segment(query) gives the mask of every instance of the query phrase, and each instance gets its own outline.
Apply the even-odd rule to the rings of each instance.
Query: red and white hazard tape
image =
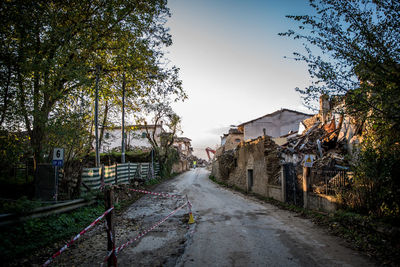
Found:
[[[173,195],[166,193],[162,193],[152,192],[144,190],[133,189],[129,188],[129,190],[142,193],[147,194],[149,194],[159,196],[174,198],[186,198],[183,196],[177,195]]]
[[[170,213],[163,219],[152,226],[143,232],[138,235],[134,238],[115,249],[115,253],[116,255],[122,250],[126,247],[147,234],[163,223],[170,217],[177,212],[183,208],[187,205],[188,205],[188,202],[185,202],[184,204]],[[109,251],[107,256],[104,260],[105,263],[111,255],[113,251]]]
[[[57,252],[48,259],[42,266],[42,267],[47,266],[53,261],[53,259],[60,255],[63,252],[69,247],[80,237],[88,231],[101,220],[110,212],[115,208],[113,207],[112,207],[106,211],[99,217],[89,225],[72,239]]]

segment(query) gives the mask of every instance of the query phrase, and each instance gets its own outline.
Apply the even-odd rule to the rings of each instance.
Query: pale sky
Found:
[[[205,157],[204,148],[208,146],[215,148],[220,142],[220,136],[228,130],[230,125],[235,125],[248,121],[284,108],[310,113],[302,104],[299,94],[293,88],[298,87],[303,88],[310,83],[306,65],[284,57],[291,57],[293,51],[303,51],[301,43],[288,38],[278,36],[278,33],[298,26],[284,16],[289,14],[298,15],[310,14],[312,11],[306,0],[249,0],[245,1],[221,0],[170,0],[168,4],[172,14],[167,24],[174,40],[167,56],[173,64],[181,68],[180,75],[183,82],[183,86],[189,97],[185,102],[174,105],[174,109],[182,118],[183,135],[191,139],[197,156]]]

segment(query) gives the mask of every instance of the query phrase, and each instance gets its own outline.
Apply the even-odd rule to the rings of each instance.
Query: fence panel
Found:
[[[139,163],[129,163],[129,180],[134,180],[134,179],[139,177]]]
[[[84,168],[82,174],[82,182],[86,185],[92,190],[95,190],[100,188],[101,184],[101,168]],[[87,191],[86,187],[82,186],[81,187],[81,192],[85,192]]]
[[[117,164],[117,173],[118,177],[117,178],[118,184],[129,184],[130,178],[130,176],[133,170],[131,170],[130,163],[126,163],[122,164]]]
[[[116,170],[116,165],[112,165],[110,166],[105,166],[104,169],[104,181],[105,185],[110,185],[115,184]]]
[[[140,166],[140,178],[143,180],[148,180],[148,174],[150,170],[150,163],[141,163]]]
[[[156,177],[160,177],[160,164],[157,162],[155,162],[154,165],[154,172]]]
[[[126,163],[124,164],[119,164],[108,166],[104,166],[104,181],[105,185],[113,185],[116,181],[120,184],[129,184],[131,180],[139,179],[146,181],[151,178],[151,163]],[[101,168],[84,168],[82,174],[82,182],[92,190],[96,190],[100,188],[101,184]],[[160,168],[159,163],[154,163],[154,175],[159,177],[160,173]],[[82,184],[81,188],[81,192],[89,191]]]
[[[346,170],[328,169],[312,169],[310,177],[310,184],[312,192],[317,193],[329,195],[334,195],[342,188],[349,184],[352,176],[352,173]]]

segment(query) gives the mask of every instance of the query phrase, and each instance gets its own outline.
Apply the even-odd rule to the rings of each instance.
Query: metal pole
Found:
[[[151,162],[152,166],[152,178],[154,178],[154,149],[152,149],[151,152],[151,158],[152,164]]]
[[[58,193],[58,176],[57,178],[58,172],[58,168],[59,167],[55,166],[55,189],[54,198],[57,203],[58,195],[57,197]]]
[[[96,77],[95,96],[95,128],[96,150],[96,159],[95,166],[98,167],[100,166],[100,161],[99,146],[99,142],[98,123],[98,96],[99,78],[100,67],[98,64],[96,67]]]
[[[122,93],[122,127],[121,132],[122,130],[121,136],[122,134],[121,149],[121,163],[125,163],[125,135],[124,126],[125,122],[124,118],[125,112],[125,73],[123,73]]]

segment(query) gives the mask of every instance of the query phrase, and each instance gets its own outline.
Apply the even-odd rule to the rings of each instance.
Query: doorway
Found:
[[[248,171],[247,177],[248,175],[248,190],[249,192],[252,191],[253,181],[253,171],[254,170],[250,169]]]

